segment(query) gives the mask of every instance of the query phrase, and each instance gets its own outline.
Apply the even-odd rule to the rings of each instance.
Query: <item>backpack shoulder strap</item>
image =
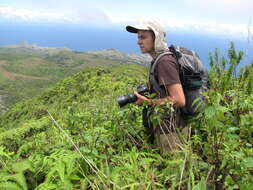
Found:
[[[156,58],[154,63],[153,64],[150,69],[150,74],[152,72],[153,73],[156,66],[158,62],[163,56],[168,55],[173,55],[173,53],[169,51],[167,51],[161,54]]]
[[[155,91],[160,93],[161,96],[166,96],[166,94],[167,94],[165,90],[161,88],[158,82],[158,80],[157,82],[154,75],[154,71],[158,63],[158,62],[163,56],[168,55],[173,55],[173,53],[169,51],[167,51],[163,53],[158,56],[155,60],[155,61],[150,68],[150,80]]]

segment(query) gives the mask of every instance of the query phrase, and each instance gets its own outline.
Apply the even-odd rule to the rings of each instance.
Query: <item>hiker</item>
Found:
[[[148,107],[152,109],[155,104],[160,104],[165,101],[168,101],[172,103],[175,110],[173,113],[168,111],[162,118],[158,125],[153,127],[149,117],[149,110],[144,110],[144,125],[149,128],[151,134],[153,132],[155,144],[160,148],[162,154],[175,151],[181,148],[183,143],[177,131],[181,129],[186,125],[185,119],[181,113],[179,108],[185,106],[185,97],[182,85],[180,81],[179,68],[176,58],[172,55],[164,55],[159,59],[156,67],[154,71],[154,75],[157,81],[161,88],[165,89],[166,94],[162,94],[155,90],[151,80],[149,80],[150,89],[151,93],[155,93],[157,95],[156,99],[150,99],[135,92],[134,93],[138,98],[135,104],[142,105],[146,101],[150,106]],[[133,26],[126,26],[126,31],[138,34],[138,44],[142,53],[147,53],[152,57],[151,66],[160,55],[165,52],[170,50],[169,49],[165,39],[166,35],[164,28],[160,24],[156,22],[148,22],[139,25]]]

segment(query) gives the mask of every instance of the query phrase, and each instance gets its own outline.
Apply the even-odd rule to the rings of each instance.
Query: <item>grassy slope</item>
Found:
[[[89,103],[97,100],[99,95],[102,102],[106,98],[111,102],[115,102],[116,95],[114,94],[121,95],[125,94],[128,92],[132,92],[132,87],[138,85],[140,80],[145,81],[143,77],[147,74],[146,67],[140,66],[130,65],[132,66],[104,67],[87,67],[84,71],[80,72],[72,77],[66,78],[61,82],[57,83],[53,88],[46,89],[42,94],[26,101],[21,102],[16,104],[9,112],[2,114],[4,119],[0,120],[1,124],[0,126],[4,126],[4,128],[14,128],[19,127],[15,124],[7,127],[9,122],[22,122],[33,118],[40,114],[41,110],[52,109],[56,112],[66,109],[69,105],[76,104],[82,107]],[[125,88],[127,84],[129,87]],[[117,107],[116,105],[113,106]]]
[[[132,146],[132,143],[137,143],[139,146],[144,143],[142,138],[143,134],[143,129],[141,125],[140,118],[132,115],[130,110],[126,109],[120,110],[115,100],[117,96],[132,92],[132,88],[145,81],[147,72],[145,67],[133,65],[110,68],[99,67],[95,68],[88,68],[72,77],[65,79],[52,88],[48,89],[38,96],[28,100],[19,103],[12,107],[12,109],[1,116],[0,121],[0,144],[5,147],[10,152],[14,152],[13,159],[8,161],[10,165],[21,158],[24,159],[28,156],[30,161],[36,163],[32,167],[37,169],[46,157],[59,151],[71,153],[71,150],[75,149],[64,135],[56,127],[45,110],[49,111],[60,125],[71,137],[83,153],[87,157],[101,164],[112,161],[111,156],[125,154],[124,152]],[[46,175],[47,169],[35,177],[30,180],[31,176],[26,176],[27,182],[33,189],[39,181]],[[132,121],[127,123],[126,116]],[[84,179],[84,173],[79,176]],[[115,157],[115,164],[119,158]],[[140,114],[137,108],[138,116]],[[84,163],[84,167],[88,166]],[[38,182],[33,183],[34,180]]]
[[[253,160],[252,141],[253,125],[253,104],[252,77],[253,67],[247,69],[248,73],[238,79],[232,78],[230,72],[224,71],[217,65],[211,69],[212,87],[207,97],[207,105],[198,119],[193,125],[195,133],[191,142],[183,152],[162,157],[147,141],[147,137],[141,122],[141,108],[132,104],[123,109],[119,109],[115,100],[117,96],[133,92],[132,88],[145,81],[147,72],[145,67],[134,65],[127,65],[110,68],[106,67],[87,68],[71,77],[65,79],[36,97],[19,103],[13,106],[11,110],[0,116],[0,152],[1,160],[0,179],[0,187],[10,187],[35,189],[169,189],[177,189],[183,186],[189,189],[205,189],[205,184],[209,182],[223,189],[239,189],[251,190],[253,186],[252,176]],[[72,139],[80,151],[70,142],[66,134]]]
[[[29,47],[23,47],[1,47],[0,50],[0,95],[3,95],[2,99],[7,107],[23,99],[32,97],[35,95],[40,93],[43,89],[52,85],[64,78],[78,72],[88,66],[115,66],[121,64],[128,64],[131,60],[135,60],[135,63],[140,60],[145,63],[145,59],[138,58],[141,56],[128,55],[115,51],[107,51],[84,53],[73,52],[67,49],[57,48]],[[104,53],[106,53],[106,58],[104,57]]]

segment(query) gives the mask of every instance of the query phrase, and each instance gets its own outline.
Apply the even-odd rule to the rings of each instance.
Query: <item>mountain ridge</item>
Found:
[[[19,44],[17,45],[1,46],[0,49],[0,95],[2,95],[1,106],[7,108],[20,100],[29,98],[39,93],[44,89],[67,77],[78,72],[88,66],[115,66],[127,64],[134,64],[147,66],[150,59],[149,57],[141,55],[127,54],[121,52],[113,49],[109,49],[85,52],[77,52],[66,48],[56,47],[42,47],[32,44]],[[4,110],[6,109],[0,109],[0,112]]]

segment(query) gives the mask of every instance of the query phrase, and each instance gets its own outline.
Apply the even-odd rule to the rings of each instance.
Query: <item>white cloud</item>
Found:
[[[244,37],[247,35],[248,29],[248,25],[244,24],[230,24],[224,23],[210,22],[190,21],[182,21],[174,20],[174,22],[169,21],[165,21],[165,24],[168,28],[173,29],[181,29],[193,31],[204,32],[219,34],[226,35],[232,35],[240,37]]]
[[[73,23],[82,24],[103,25],[110,23],[109,19],[105,13],[97,9],[89,7],[87,7],[83,9],[77,9],[77,7],[74,11],[54,10],[46,10],[48,11],[42,10],[41,10],[19,9],[10,7],[0,7],[0,17],[11,20],[19,20],[35,22],[45,21],[54,22],[56,21]]]
[[[166,29],[171,30],[182,30],[194,32],[204,32],[222,35],[229,35],[241,38],[245,38],[248,34],[248,30],[253,31],[253,27],[251,23],[251,25],[243,24],[229,24],[225,23],[209,22],[203,22],[195,20],[189,20],[183,19],[185,20],[175,19],[170,19],[148,18],[137,18],[139,19],[129,18],[131,19],[122,18],[122,19],[118,17],[116,18],[111,18],[111,21],[116,24],[136,24],[142,22],[153,20],[155,20],[161,23]]]
[[[26,9],[23,8],[3,7],[0,6],[0,18],[4,18],[14,20],[34,21],[37,22],[44,21],[53,22],[57,21],[73,23],[84,25],[94,25],[101,26],[113,24],[132,24],[145,21],[146,20],[156,20],[160,22],[166,26],[170,30],[181,30],[212,33],[216,34],[231,35],[238,37],[247,37],[249,28],[247,24],[233,23],[218,18],[211,20],[203,19],[205,15],[201,18],[197,19],[195,17],[190,19],[180,18],[173,19],[173,17],[169,17],[160,19],[159,17],[156,18],[153,16],[149,18],[144,13],[142,17],[134,15],[130,16],[113,16],[109,17],[110,14],[105,12],[98,8],[84,5],[77,7],[73,7],[69,9],[64,8],[60,9],[50,10]],[[195,9],[200,9],[202,13],[204,9],[208,7],[213,8],[218,7],[221,11],[225,7],[232,10],[237,10],[234,14],[238,13],[238,10],[246,12],[249,8],[247,5],[248,2],[253,8],[253,3],[251,3],[251,0],[243,0],[239,1],[227,0],[219,1],[221,0],[194,0],[196,1],[185,0],[186,5],[188,3]],[[250,29],[252,33],[253,30],[252,23]]]
[[[209,8],[213,10],[215,9],[217,10],[221,10],[225,11],[229,9],[234,11],[235,10],[238,12],[248,11],[248,10],[252,9],[253,3],[253,1],[251,0],[214,0],[193,0],[195,1],[190,0],[186,0],[188,4],[192,4],[194,6],[202,8]]]
[[[109,18],[106,14],[106,13],[97,8],[93,7],[90,7],[86,6],[84,7],[76,8],[72,13],[73,17],[77,19],[78,23],[83,24],[87,24],[98,25],[103,26],[107,24],[110,24],[111,22]]]
[[[71,17],[65,16],[64,14],[55,12],[48,12],[36,10],[19,9],[15,9],[10,7],[0,7],[0,16],[4,18],[11,19],[19,19],[27,21],[34,21],[43,20],[52,21],[50,20],[59,21],[76,22],[76,19]]]
[[[198,19],[198,20],[213,21],[222,23],[223,22],[232,24],[239,23],[247,23],[248,19],[252,17],[253,15],[253,1],[251,0],[193,0],[184,0],[184,7],[189,9],[188,14],[188,15]]]

